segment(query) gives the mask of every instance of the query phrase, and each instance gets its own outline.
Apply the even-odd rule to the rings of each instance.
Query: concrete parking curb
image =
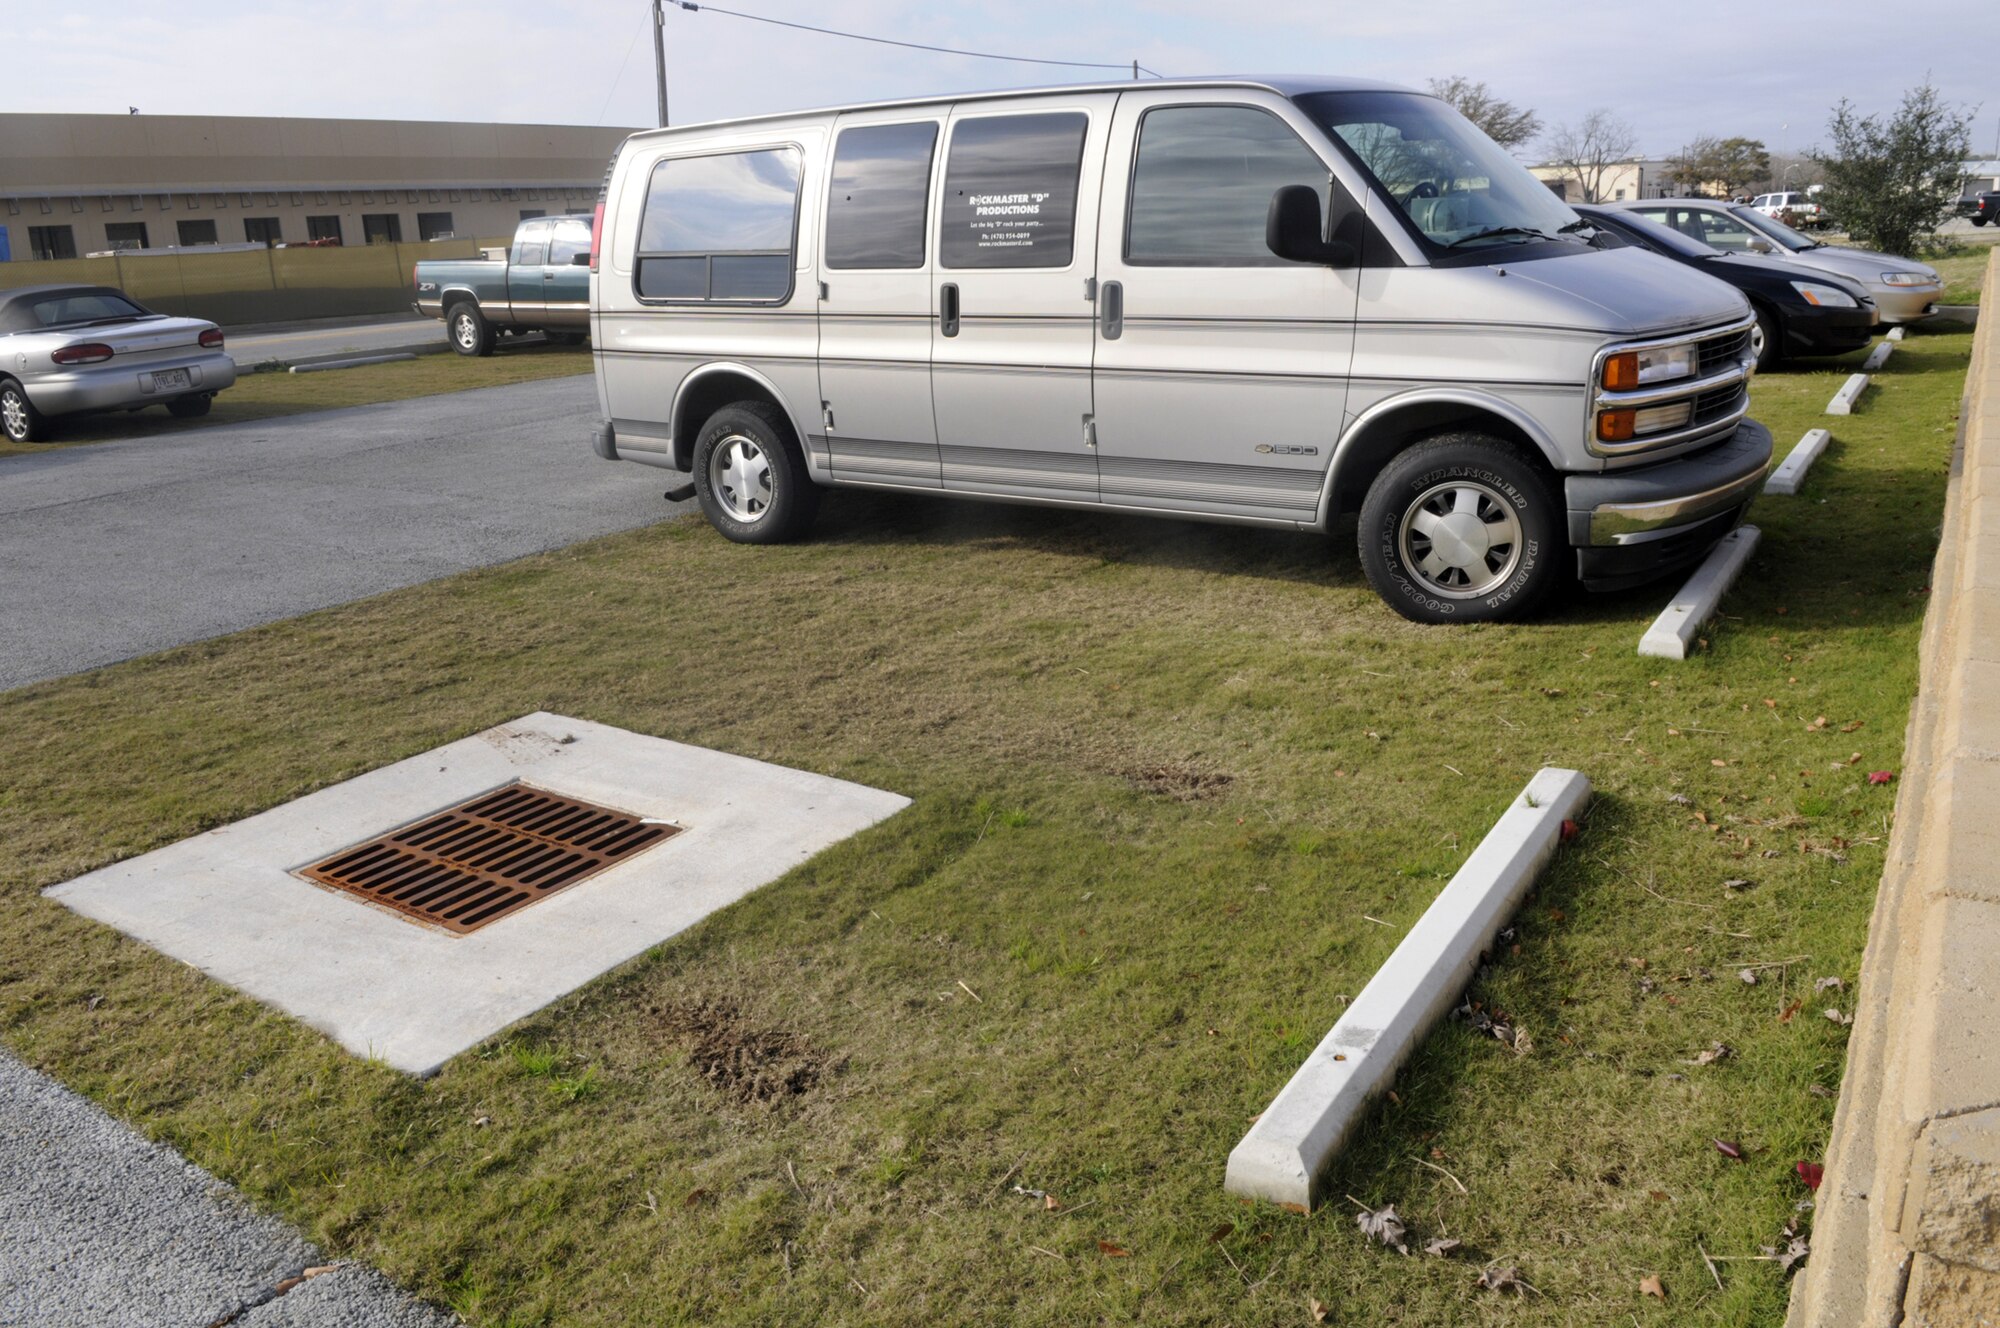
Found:
[[[2000,1018],[2000,773],[2000,335],[1981,325],[1975,340],[1920,655],[1921,680],[1909,723],[1893,829],[1860,974],[1856,1016],[1814,1224],[1811,1258],[1794,1287],[1788,1328],[1941,1328],[1995,1323],[2000,1302],[2000,1055],[1991,1031]],[[1986,268],[1984,299],[2000,299],[2000,253]]]
[[[1864,360],[1861,369],[1869,374],[1881,369],[1895,349],[1894,342],[1885,340],[1877,345]]]
[[[1225,1191],[1306,1212],[1317,1203],[1319,1178],[1375,1096],[1387,1088],[1399,1067],[1462,993],[1502,924],[1511,916],[1559,844],[1564,820],[1578,817],[1590,797],[1589,779],[1573,770],[1545,768],[1535,775],[1333,1027],[1229,1155],[1224,1182]]]
[[[289,369],[290,373],[297,374],[354,368],[388,363],[414,361],[418,356],[411,352],[399,352],[329,360],[306,364],[292,364]]]
[[[1703,625],[1714,616],[1724,595],[1747,563],[1761,536],[1759,527],[1745,525],[1723,537],[1642,637],[1637,650],[1641,656],[1683,660]]]
[[[1824,413],[1843,416],[1852,414],[1855,405],[1869,384],[1869,375],[1865,373],[1855,373],[1849,377],[1829,402]]]
[[[1807,472],[1824,451],[1830,441],[1830,432],[1825,429],[1814,429],[1807,432],[1766,480],[1763,493],[1789,496],[1798,494]]]

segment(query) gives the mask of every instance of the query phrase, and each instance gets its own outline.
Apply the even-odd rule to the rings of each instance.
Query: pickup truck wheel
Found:
[[[1455,433],[1423,442],[1396,456],[1370,486],[1362,508],[1358,530],[1360,560],[1373,589],[1404,617],[1426,624],[1509,620],[1529,614],[1561,582],[1568,545],[1558,493],[1551,478],[1508,442],[1477,433]]]
[[[488,356],[492,353],[495,338],[493,328],[475,303],[461,302],[453,305],[446,315],[449,340],[454,350],[461,355],[476,357]]]
[[[760,544],[786,542],[803,536],[816,514],[820,492],[810,479],[803,457],[779,411],[764,402],[739,402],[718,410],[704,425],[693,449],[692,466],[697,498],[706,518],[717,531],[734,542]]]
[[[212,394],[199,394],[176,399],[167,403],[166,407],[170,415],[176,418],[196,418],[209,415],[212,404]]]
[[[0,430],[9,442],[18,444],[40,442],[47,438],[47,420],[28,398],[20,384],[11,379],[0,379]]]

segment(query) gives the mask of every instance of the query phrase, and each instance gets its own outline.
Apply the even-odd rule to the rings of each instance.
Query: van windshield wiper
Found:
[[[1499,236],[1514,235],[1547,240],[1554,240],[1558,237],[1538,229],[1518,226],[1506,225],[1486,228],[1469,234],[1447,243],[1444,247],[1448,249],[1486,238]]]

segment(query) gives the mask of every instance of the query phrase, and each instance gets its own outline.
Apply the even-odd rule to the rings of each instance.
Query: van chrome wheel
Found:
[[[1456,479],[1428,488],[1405,510],[1397,532],[1401,560],[1430,592],[1449,599],[1477,599],[1504,585],[1519,566],[1523,552],[1522,527],[1512,504],[1496,490],[1474,480]]]
[[[732,519],[748,524],[757,522],[769,508],[772,497],[771,465],[763,448],[756,440],[741,434],[731,434],[714,447],[710,455],[709,474],[711,488],[721,506]]]

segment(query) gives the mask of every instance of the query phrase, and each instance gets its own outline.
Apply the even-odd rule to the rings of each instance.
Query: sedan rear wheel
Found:
[[[21,385],[12,379],[0,380],[0,431],[11,443],[22,444],[43,441],[47,435],[47,420],[29,399]]]

